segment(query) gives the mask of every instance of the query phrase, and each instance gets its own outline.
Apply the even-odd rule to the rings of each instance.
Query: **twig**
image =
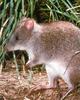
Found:
[[[1,76],[3,66],[1,62],[0,67],[0,74]]]
[[[0,38],[2,35],[3,30],[7,23],[9,19],[6,19],[6,20],[3,24],[0,30]]]

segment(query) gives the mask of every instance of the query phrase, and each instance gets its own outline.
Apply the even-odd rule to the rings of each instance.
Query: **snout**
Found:
[[[5,45],[4,50],[7,52],[17,50],[15,47],[16,46],[14,46],[9,43]]]

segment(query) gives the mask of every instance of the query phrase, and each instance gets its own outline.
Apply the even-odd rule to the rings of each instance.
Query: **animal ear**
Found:
[[[31,31],[34,27],[34,21],[32,20],[27,20],[24,24],[24,25],[28,31]]]

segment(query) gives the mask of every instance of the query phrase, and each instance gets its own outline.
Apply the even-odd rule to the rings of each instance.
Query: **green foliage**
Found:
[[[6,43],[9,39],[12,34],[17,23],[22,17],[23,16],[29,17],[33,17],[33,18],[37,19],[38,22],[44,22],[42,21],[47,22],[53,20],[67,20],[72,22],[79,26],[80,26],[80,11],[79,13],[80,6],[80,2],[79,2],[80,0],[72,0],[74,1],[68,0],[0,0],[0,63],[4,58],[5,53],[4,51],[4,47]]]
[[[41,6],[42,6],[40,9],[42,14],[43,13],[47,13],[47,16],[48,20],[66,20],[76,23],[78,26],[79,24],[80,18],[80,14],[78,15],[77,16],[77,11],[75,7],[76,6],[72,6],[75,4],[73,4],[68,0],[46,0],[46,4],[44,6],[44,2]]]
[[[11,36],[18,21],[19,20],[20,20],[22,16],[24,16],[29,17],[27,16],[33,17],[35,6],[35,5],[37,1],[38,0],[3,0],[1,1],[0,2],[0,62],[2,62],[4,58],[5,54],[4,47],[7,42]]]

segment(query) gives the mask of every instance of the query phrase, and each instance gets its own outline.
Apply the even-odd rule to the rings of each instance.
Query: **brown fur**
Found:
[[[15,50],[19,49],[22,50],[26,50],[29,56],[29,60],[26,64],[32,67],[38,64],[44,64],[46,65],[51,62],[55,65],[54,60],[58,61],[57,62],[57,66],[54,66],[53,66],[52,70],[53,70],[52,74],[47,72],[49,77],[50,77],[49,81],[50,83],[51,79],[53,80],[56,78],[52,78],[53,73],[55,73],[56,74],[53,69],[57,67],[59,68],[58,73],[59,73],[60,67],[63,67],[62,74],[60,74],[61,76],[68,85],[76,86],[74,85],[76,84],[74,83],[79,82],[80,76],[80,62],[79,64],[80,58],[80,54],[75,56],[68,67],[67,73],[68,73],[68,77],[66,73],[65,76],[63,72],[64,68],[66,71],[66,68],[75,52],[80,51],[80,29],[71,23],[70,22],[60,21],[49,23],[43,24],[45,23],[39,24],[37,24],[35,20],[31,19],[29,19],[25,18],[21,20],[14,32],[9,42],[6,46],[7,49],[10,50]],[[31,25],[31,30],[27,29],[27,21],[30,21],[28,20],[32,21],[33,29]],[[64,66],[58,66],[60,64],[61,65],[61,62]],[[18,40],[16,40],[16,35],[18,38]],[[78,74],[76,73],[75,72],[75,71],[79,73]],[[76,76],[77,78],[74,77]],[[59,61],[60,61],[59,63],[58,62]],[[49,68],[51,68],[50,66]],[[29,27],[30,29],[30,26]]]

